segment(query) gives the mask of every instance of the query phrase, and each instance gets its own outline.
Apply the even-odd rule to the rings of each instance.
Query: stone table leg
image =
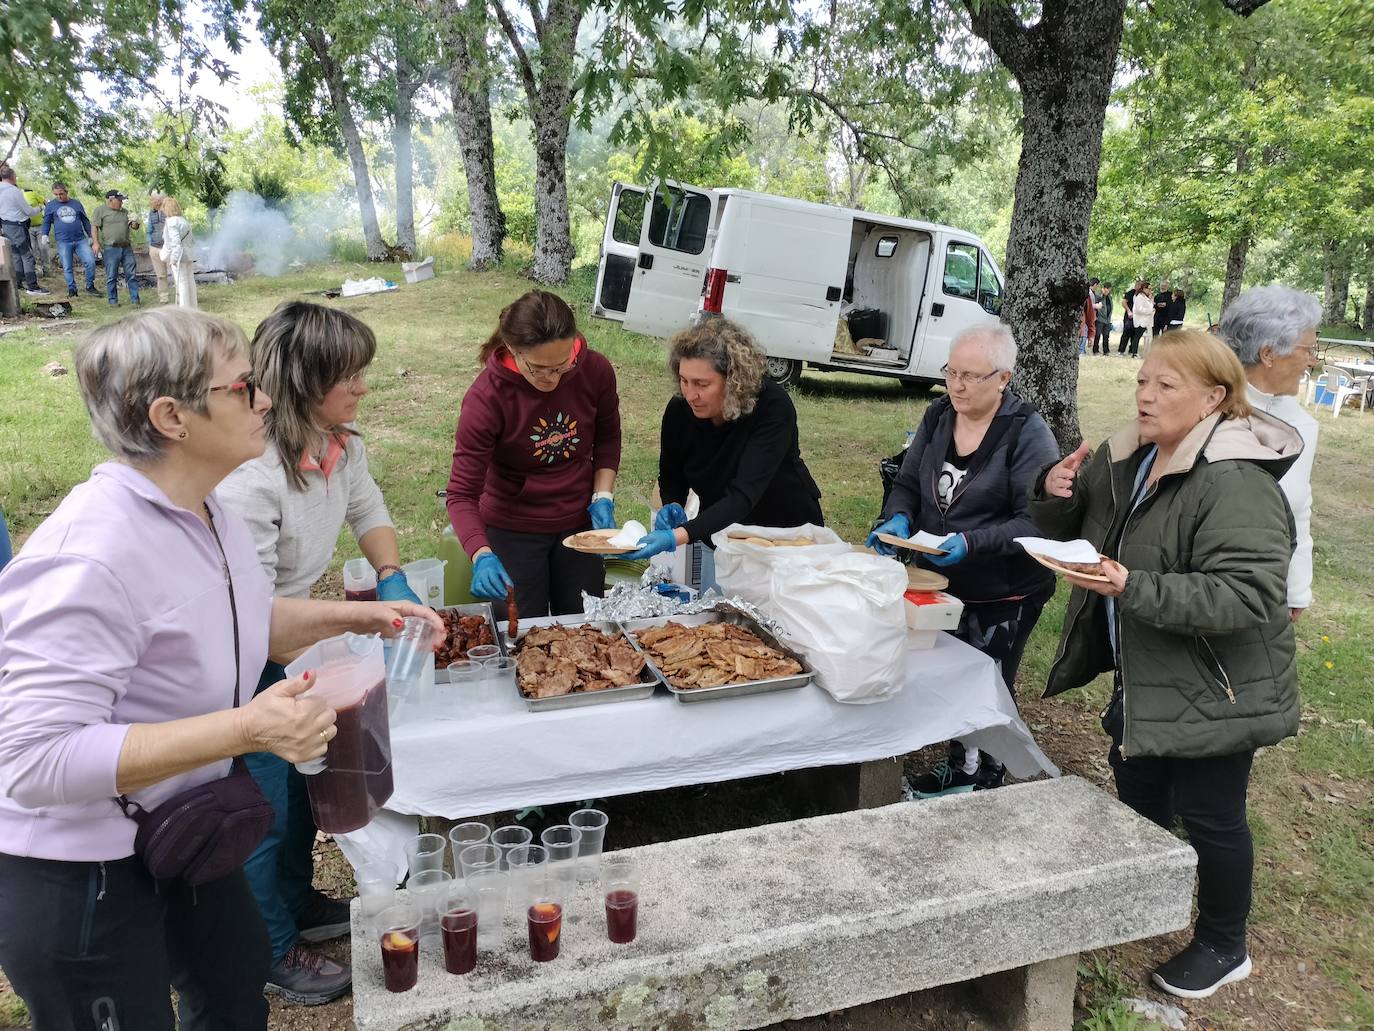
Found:
[[[789,771],[783,776],[791,810],[798,818],[817,813],[836,813],[891,804],[901,800],[902,765],[899,759],[887,758],[861,763]]]
[[[1076,986],[1077,957],[1073,954],[978,978],[968,983],[974,1001],[993,1018],[998,1031],[1070,1031],[1073,1023],[1073,1003]]]

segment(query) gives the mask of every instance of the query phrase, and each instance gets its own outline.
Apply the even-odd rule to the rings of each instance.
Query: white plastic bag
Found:
[[[788,529],[732,526],[714,536],[717,579],[725,596],[738,596],[754,604],[781,625],[786,643],[805,656],[817,673],[817,683],[839,702],[864,703],[883,701],[899,692],[905,680],[907,630],[903,597],[908,585],[904,567],[890,559],[858,552],[827,528],[808,526]],[[818,543],[808,546],[766,546],[741,540],[742,535],[775,540],[809,537]]]

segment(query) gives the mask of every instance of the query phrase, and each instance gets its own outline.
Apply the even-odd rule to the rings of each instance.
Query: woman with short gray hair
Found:
[[[823,525],[819,488],[801,458],[797,412],[785,389],[765,377],[765,354],[746,329],[724,318],[711,318],[670,338],[668,365],[678,387],[662,416],[658,488],[662,504],[655,518],[653,531],[639,541],[640,549],[627,557],[641,560],[697,541],[708,542],[713,535],[731,524],[784,527],[808,524]],[[684,507],[690,491],[700,498],[700,513],[689,520]]]
[[[1302,436],[1303,451],[1279,482],[1293,515],[1296,527],[1296,545],[1290,562],[1287,589],[1290,618],[1296,622],[1312,602],[1313,541],[1311,534],[1311,478],[1318,435],[1318,424],[1296,399],[1303,373],[1316,367],[1317,328],[1321,317],[1321,305],[1309,294],[1278,284],[1254,288],[1241,294],[1224,312],[1217,332],[1236,354],[1245,370],[1250,406],[1291,424]]]
[[[946,394],[929,404],[902,461],[900,471],[866,544],[882,554],[891,555],[895,549],[878,538],[879,532],[906,539],[919,530],[941,535],[940,555],[916,555],[920,564],[938,567],[949,579],[949,588],[966,606],[955,635],[997,661],[1013,703],[1015,679],[1027,640],[1054,588],[1053,576],[1029,557],[1013,538],[1037,534],[1028,512],[1028,493],[1042,467],[1058,459],[1056,439],[1039,413],[1010,388],[1018,347],[1007,327],[995,324],[969,328],[954,338],[945,367]],[[909,786],[912,794],[922,798],[1000,786],[1006,771],[996,759],[952,740],[947,756]]]
[[[182,878],[156,880],[144,860],[157,866],[161,855],[135,843],[137,810],[152,814],[167,801],[226,777],[232,757],[265,749],[292,763],[320,757],[335,732],[335,712],[308,694],[310,672],[251,698],[253,678],[270,655],[287,655],[342,631],[393,634],[402,617],[427,612],[409,604],[273,600],[249,530],[215,497],[215,486],[237,465],[262,453],[269,398],[255,387],[242,331],[224,319],[166,307],[103,325],[77,346],[73,363],[95,436],[115,455],[71,491],[0,575],[0,950],[0,964],[39,1029],[100,1026],[172,1031],[171,987],[179,992],[181,1029],[266,1029],[267,935],[242,870],[200,882],[189,867]],[[228,862],[245,844],[237,835]]]

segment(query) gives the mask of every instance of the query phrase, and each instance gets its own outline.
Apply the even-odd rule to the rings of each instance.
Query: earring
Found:
[[[178,435],[180,439],[184,439],[188,436],[187,432],[183,429]]]

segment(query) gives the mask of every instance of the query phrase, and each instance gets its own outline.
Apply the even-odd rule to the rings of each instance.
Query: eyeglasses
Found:
[[[339,385],[346,387],[349,391],[355,391],[362,387],[366,387],[366,370],[360,370],[360,371],[340,381]]]
[[[986,381],[999,374],[1003,370],[996,370],[982,375],[966,372],[951,371],[948,365],[943,365],[939,371],[947,382],[960,382],[970,385]]]
[[[242,379],[229,384],[207,388],[209,394],[218,391],[225,391],[231,394],[246,394],[248,404],[250,408],[254,407],[257,387],[255,382],[254,375],[250,373]]]
[[[517,353],[516,358],[524,367],[528,375],[535,378],[560,376],[568,372],[577,365],[579,358],[575,355],[566,362],[557,366],[542,366],[533,364]]]

